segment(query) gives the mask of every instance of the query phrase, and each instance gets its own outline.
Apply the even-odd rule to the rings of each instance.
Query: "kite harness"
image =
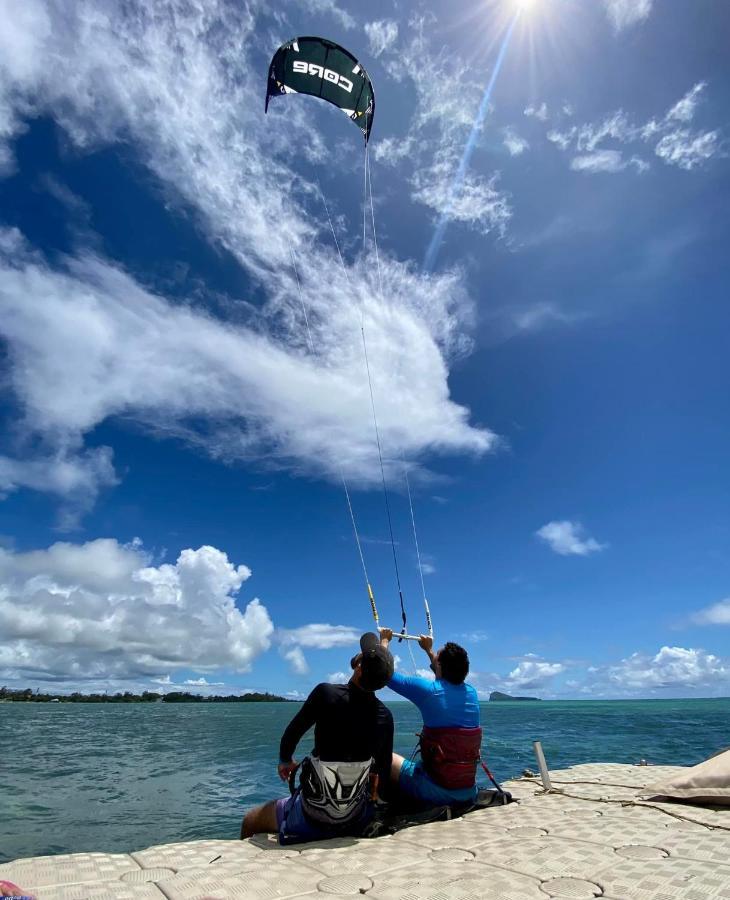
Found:
[[[436,727],[424,726],[419,738],[419,745],[424,771],[434,782],[445,789],[454,790],[473,787],[476,781],[477,766],[480,765],[499,793],[504,792],[481,757],[482,727]]]
[[[303,813],[314,824],[343,830],[362,817],[368,804],[375,795],[378,776],[371,771],[373,760],[354,762],[323,761],[314,755],[305,757],[300,765],[290,773],[289,786],[291,795],[300,793]],[[298,788],[294,785],[298,770],[300,779]]]

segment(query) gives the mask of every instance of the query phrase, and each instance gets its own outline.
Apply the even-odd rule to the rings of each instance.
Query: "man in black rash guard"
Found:
[[[352,659],[353,676],[346,685],[322,683],[316,686],[287,727],[281,739],[278,773],[285,782],[299,766],[293,758],[296,747],[307,731],[314,725],[314,747],[311,755],[302,762],[300,788],[291,796],[270,802],[249,811],[242,822],[241,839],[260,832],[279,833],[281,842],[291,843],[361,833],[372,817],[372,799],[378,788],[383,794],[388,788],[393,746],[393,719],[390,712],[373,692],[385,686],[393,673],[393,658],[373,633],[361,636],[361,653]]]

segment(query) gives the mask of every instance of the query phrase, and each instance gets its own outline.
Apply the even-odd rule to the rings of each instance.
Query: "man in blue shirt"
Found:
[[[465,682],[469,669],[467,650],[449,641],[438,653],[433,653],[433,638],[421,635],[419,645],[428,655],[435,676],[433,680],[419,676],[408,676],[395,672],[386,686],[416,705],[422,714],[424,726],[420,741],[421,761],[415,762],[393,753],[390,781],[402,792],[425,807],[473,802],[477,797],[476,768],[480,758],[481,736],[479,699],[475,688]],[[381,628],[381,644],[387,648],[393,637],[392,629]]]

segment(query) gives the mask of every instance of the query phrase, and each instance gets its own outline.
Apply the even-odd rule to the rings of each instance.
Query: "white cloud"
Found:
[[[32,106],[23,95],[24,89],[40,77],[45,60],[42,51],[42,46],[50,31],[50,22],[43,3],[38,0],[28,0],[20,4],[14,4],[11,12],[9,4],[5,5],[4,12],[0,21],[0,178],[14,172],[15,162],[10,142],[25,130],[24,115],[33,114]]]
[[[105,447],[79,449],[74,446],[64,446],[63,442],[50,454],[31,458],[15,459],[0,455],[0,492],[9,493],[25,487],[38,491],[50,493],[62,498],[64,502],[58,525],[64,530],[75,527],[79,517],[93,506],[100,489],[116,485],[118,481],[114,471],[111,448]]]
[[[282,657],[287,660],[293,673],[297,675],[309,674],[310,668],[302,648],[320,650],[343,647],[347,648],[351,656],[358,650],[361,632],[353,627],[320,623],[314,623],[292,629],[277,629],[275,639],[279,645]]]
[[[706,625],[730,625],[730,598],[729,597],[699,611],[692,616],[692,620],[697,624]]]
[[[498,173],[485,176],[468,170],[458,190],[454,189],[465,145],[476,120],[484,87],[474,80],[472,68],[453,55],[436,48],[426,36],[429,31],[427,19],[415,17],[409,24],[409,32],[414,37],[385,65],[390,75],[398,81],[409,80],[416,95],[413,115],[405,134],[398,138],[390,137],[375,143],[374,151],[375,158],[393,165],[407,158],[411,175],[412,198],[448,221],[458,221],[484,233],[495,231],[502,234],[512,214],[508,195],[498,188]]]
[[[410,138],[392,137],[388,137],[379,140],[374,144],[373,151],[373,155],[377,161],[390,165],[395,165],[404,159],[408,158],[413,151],[414,142]]]
[[[700,96],[707,86],[706,82],[698,82],[693,88],[672,107],[666,115],[666,119],[686,123],[692,121],[698,106]]]
[[[549,115],[547,106],[545,102],[543,102],[539,105],[530,105],[524,109],[524,115],[527,117],[536,118],[543,122],[547,121]]]
[[[414,460],[428,452],[484,452],[494,445],[494,434],[468,424],[468,411],[451,401],[448,389],[449,361],[468,350],[473,308],[459,275],[424,278],[381,248],[383,297],[372,280],[373,267],[356,260],[344,274],[329,237],[320,234],[321,207],[315,188],[293,169],[295,146],[306,146],[315,160],[327,161],[328,148],[297,102],[276,101],[265,120],[260,111],[259,66],[247,55],[257,8],[211,2],[201,7],[173,0],[156,4],[154,17],[140,3],[69,7],[49,0],[32,6],[43,14],[26,21],[28,55],[4,60],[16,110],[24,103],[56,119],[79,151],[124,139],[168,191],[172,204],[190,205],[209,240],[228,249],[261,288],[267,302],[258,310],[232,302],[234,318],[215,317],[198,303],[173,303],[143,288],[117,267],[89,253],[51,266],[29,252],[6,251],[0,265],[0,293],[5,308],[14,311],[1,319],[11,365],[9,381],[25,413],[21,424],[29,443],[46,442],[45,459],[66,452],[65,461],[83,468],[83,437],[109,416],[125,415],[162,434],[172,434],[227,460],[246,459],[335,478],[340,464],[351,479],[368,485],[379,477],[371,435],[363,427],[369,416],[359,325],[364,316],[385,451]],[[477,181],[456,214],[484,225],[505,215],[492,181]],[[315,349],[310,355],[301,323],[301,305],[291,266],[290,248],[296,253]],[[88,497],[113,479],[109,469],[95,477],[87,459],[85,468],[92,482]],[[17,484],[31,481],[21,470],[22,451],[13,460]],[[53,67],[32,65],[25,58],[54,60]],[[5,232],[0,247],[19,240]]]
[[[361,631],[349,626],[314,623],[292,629],[278,629],[276,635],[278,641],[285,647],[296,645],[307,648],[322,649],[329,649],[335,647],[351,647],[357,651]]]
[[[679,129],[662,137],[655,149],[656,155],[666,162],[677,166],[687,171],[691,171],[716,155],[719,150],[719,131],[713,131],[698,133],[694,133],[686,129]]]
[[[224,686],[225,682],[209,682],[205,677],[201,677],[197,679],[186,679],[183,684],[187,686],[202,687],[217,687]]]
[[[214,319],[201,310],[173,304],[142,289],[125,273],[92,255],[69,261],[67,271],[52,270],[33,258],[15,255],[0,259],[0,297],[8,314],[0,324],[15,364],[9,377],[25,410],[24,427],[63,447],[80,445],[84,434],[112,415],[129,415],[158,433],[181,437],[222,459],[265,459],[326,475],[335,475],[340,464],[346,475],[367,485],[379,479],[377,453],[367,427],[369,395],[361,358],[357,315],[330,295],[331,319],[309,325],[327,345],[325,359],[313,360],[294,343],[302,336],[293,323],[288,345],[253,330]],[[375,306],[368,326],[369,350],[382,442],[412,455],[425,447],[444,451],[451,445],[477,452],[490,448],[494,436],[467,426],[465,411],[444,397],[445,363],[418,313]],[[90,494],[95,483],[113,483],[109,451],[97,451],[71,461],[61,458],[69,474],[79,469],[78,483]],[[32,483],[29,463],[4,462],[5,482]],[[412,377],[394,386],[393,353]],[[411,298],[428,309],[427,297],[414,294]],[[43,296],[43,304],[28,304],[27,296]]]
[[[377,57],[391,48],[397,39],[398,35],[398,23],[392,20],[379,20],[364,24],[365,32],[367,36],[370,49],[373,55]]]
[[[619,32],[648,18],[652,10],[653,0],[604,0],[607,14],[616,32]]]
[[[202,672],[226,668],[241,672],[249,671],[254,660],[269,647],[274,627],[265,608],[258,599],[251,600],[241,612],[234,600],[250,571],[245,565],[234,566],[223,552],[211,546],[182,550],[175,564],[152,565],[138,543],[123,546],[113,539],[101,539],[82,544],[58,543],[44,550],[21,553],[0,549],[0,631],[5,639],[0,649],[0,671],[6,677],[65,680],[115,680],[157,676],[169,680],[169,673],[186,667]]]
[[[495,174],[488,179],[467,171],[458,193],[451,192],[455,170],[455,157],[450,153],[446,156],[437,159],[430,168],[416,173],[413,177],[413,198],[449,219],[478,227],[485,234],[495,229],[502,233],[513,214],[507,195],[498,188],[499,175]]]
[[[544,688],[553,678],[566,670],[566,666],[562,663],[552,663],[539,659],[530,653],[525,659],[521,660],[518,664],[507,676],[506,683],[508,690],[521,689],[535,689]]]
[[[553,551],[561,555],[573,555],[586,556],[594,552],[600,551],[606,548],[608,544],[601,544],[591,537],[585,536],[584,529],[580,523],[563,520],[561,521],[552,521],[543,526],[536,532],[536,536],[548,544]]]
[[[301,648],[297,646],[282,651],[282,655],[290,665],[291,671],[296,675],[302,676],[308,674],[310,670],[308,663]]]
[[[560,324],[567,325],[575,322],[582,318],[583,314],[572,313],[561,309],[555,304],[547,302],[538,302],[520,309],[508,310],[506,314],[517,331],[524,332],[536,331],[550,324]]]
[[[648,170],[649,165],[637,157],[633,157],[627,160],[619,150],[598,150],[590,154],[574,157],[571,162],[571,168],[575,171],[583,171],[591,173],[618,173],[633,165],[640,172]]]
[[[467,643],[480,643],[489,640],[490,636],[488,632],[480,630],[462,633],[459,635],[459,639]]]
[[[314,12],[328,14],[338,21],[340,25],[349,30],[353,29],[358,25],[354,18],[348,11],[343,9],[337,4],[336,0],[293,0],[303,7],[306,14],[310,14]]]
[[[626,164],[623,159],[621,152],[616,150],[601,150],[587,155],[574,157],[571,163],[571,168],[576,171],[598,172],[615,173],[623,170]]]
[[[551,130],[547,132],[546,136],[549,141],[557,145],[563,151],[567,150],[573,140],[577,130],[574,126],[566,132],[561,132],[556,129]]]
[[[347,684],[352,676],[352,672],[346,673],[341,671],[330,673],[327,677],[327,681],[332,684]]]
[[[723,152],[720,130],[698,131],[687,127],[695,117],[701,96],[706,87],[706,82],[698,82],[659,119],[653,118],[640,125],[633,124],[623,110],[619,110],[596,122],[569,126],[562,130],[553,127],[545,136],[563,151],[577,151],[571,162],[571,168],[577,171],[596,173],[617,173],[633,167],[639,174],[649,169],[649,163],[636,153],[627,158],[616,146],[605,146],[606,142],[621,145],[653,144],[655,154],[666,163],[690,171]]]
[[[421,560],[421,570],[424,575],[432,575],[436,573],[437,569],[435,564],[432,559],[430,559],[422,555]]]
[[[723,681],[730,679],[730,667],[727,662],[701,649],[663,646],[656,655],[652,657],[637,653],[608,668],[607,677],[610,683],[622,689],[631,691],[667,688],[689,688],[712,687]]]
[[[528,141],[515,133],[512,129],[506,128],[504,131],[503,144],[507,149],[511,156],[518,156],[523,154],[530,146]]]
[[[626,115],[623,111],[619,110],[601,121],[594,124],[585,124],[576,129],[574,134],[577,150],[592,153],[607,139],[613,139],[620,142],[624,142],[632,138],[634,134],[634,130],[630,124]]]

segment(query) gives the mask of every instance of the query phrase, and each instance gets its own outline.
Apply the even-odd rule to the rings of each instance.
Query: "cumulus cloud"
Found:
[[[352,647],[356,650],[359,645],[360,630],[349,626],[314,623],[292,629],[277,629],[277,640],[285,647],[296,645],[307,648],[328,649],[335,647]]]
[[[428,20],[417,16],[409,24],[410,42],[400,49],[397,57],[385,63],[389,74],[397,80],[410,82],[416,96],[413,114],[406,133],[398,138],[389,137],[376,143],[373,151],[376,159],[393,165],[408,158],[413,199],[430,209],[444,221],[458,221],[486,234],[492,231],[503,233],[513,213],[508,194],[499,188],[499,174],[482,175],[468,170],[456,192],[454,187],[466,141],[473,127],[482,97],[483,87],[474,80],[473,69],[452,54],[435,48],[428,39]]]
[[[640,173],[649,169],[649,163],[636,152],[626,158],[621,147],[632,144],[638,151],[644,144],[653,146],[654,154],[667,164],[691,171],[722,153],[722,142],[719,130],[697,130],[689,127],[696,115],[702,95],[707,86],[705,82],[698,82],[660,118],[653,118],[641,124],[633,123],[622,109],[596,121],[562,128],[551,128],[546,135],[547,139],[562,150],[574,153],[570,167],[577,171],[596,173],[618,173],[630,168]],[[607,142],[615,146],[605,146]]]
[[[370,50],[375,57],[379,56],[391,48],[397,39],[398,35],[398,23],[392,20],[379,20],[365,24],[365,32],[367,36]]]
[[[352,676],[352,672],[348,673],[341,671],[330,673],[327,677],[328,682],[332,684],[347,684]]]
[[[663,646],[653,657],[644,654],[636,653],[607,670],[608,681],[615,686],[631,691],[667,688],[690,688],[713,687],[722,681],[727,681],[730,677],[730,664],[718,657],[701,649]]]
[[[652,10],[653,0],[604,0],[607,14],[615,31],[619,32],[648,18]]]
[[[365,323],[383,444],[394,459],[401,451],[413,462],[426,453],[482,453],[494,446],[493,433],[470,426],[467,410],[453,402],[448,391],[449,361],[469,350],[473,308],[458,275],[425,278],[381,249],[383,293],[372,282],[373,267],[355,259],[344,272],[329,239],[320,235],[321,203],[315,187],[296,170],[292,146],[305,146],[312,162],[327,161],[328,148],[298,104],[274,104],[265,120],[260,113],[260,89],[250,36],[267,7],[212,2],[201,7],[174,0],[158,3],[152,16],[145,4],[103,2],[94,8],[38,0],[28,6],[38,14],[20,19],[28,52],[3,59],[5,81],[15,113],[25,105],[55,118],[79,152],[124,139],[177,203],[189,205],[208,239],[233,253],[266,300],[257,311],[237,302],[232,316],[214,315],[199,304],[174,302],[141,287],[130,275],[108,261],[88,253],[48,265],[6,230],[0,242],[0,298],[9,311],[1,323],[11,366],[8,380],[22,409],[27,445],[39,441],[87,475],[86,500],[113,480],[109,455],[103,471],[84,455],[84,437],[108,416],[125,415],[158,432],[182,438],[218,458],[251,460],[335,478],[341,465],[347,476],[367,486],[379,477],[373,442],[362,425],[370,413],[360,337],[361,314]],[[469,217],[477,200],[500,213],[493,185],[477,182],[471,209],[465,203],[458,215]],[[28,484],[19,453],[10,464],[15,485]],[[315,353],[310,353],[302,323],[302,300],[308,315]],[[301,300],[292,268],[292,250],[299,265]],[[35,59],[54,59],[53,67],[38,67]]]
[[[560,521],[551,521],[537,530],[536,536],[543,541],[556,553],[560,555],[572,555],[585,556],[605,549],[608,545],[600,543],[593,538],[586,535],[583,526],[579,523],[566,520]]]
[[[232,564],[223,552],[211,546],[183,550],[174,564],[153,565],[139,544],[123,545],[112,539],[98,539],[84,544],[56,543],[47,549],[21,553],[0,549],[0,630],[4,639],[0,652],[0,672],[6,677],[45,680],[89,681],[169,677],[169,673],[186,667],[202,673],[224,668],[247,673],[255,659],[270,646],[274,628],[267,611],[258,599],[251,600],[242,611],[235,605],[238,592],[251,573],[247,566]]]
[[[533,654],[529,654],[507,675],[506,684],[509,689],[536,689],[543,688],[551,682],[554,677],[566,671],[566,666],[562,663],[552,663],[540,659]]]
[[[730,625],[730,598],[729,597],[699,611],[692,616],[692,621],[701,625]]]
[[[296,675],[302,676],[308,674],[310,670],[309,665],[300,646],[296,646],[282,651],[282,656],[289,663],[291,671]]]
[[[281,655],[289,664],[291,671],[297,675],[304,675],[309,673],[309,665],[302,648],[320,650],[343,647],[347,648],[351,656],[358,650],[361,631],[349,626],[314,623],[291,629],[278,629],[275,638],[279,645]]]

